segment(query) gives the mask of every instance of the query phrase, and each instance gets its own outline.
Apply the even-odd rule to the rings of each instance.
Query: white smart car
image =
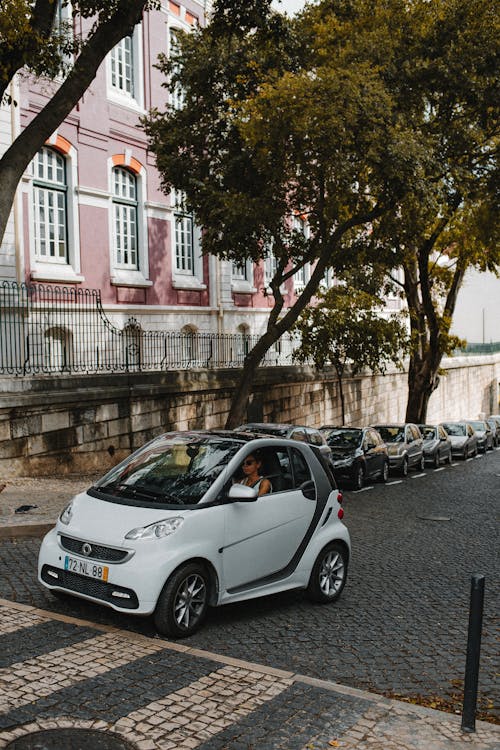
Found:
[[[315,447],[288,439],[262,438],[231,432],[171,432],[153,440],[113,469],[91,488],[75,497],[62,513],[54,529],[45,536],[39,552],[39,580],[45,587],[140,615],[154,614],[156,626],[162,634],[178,637],[189,636],[201,625],[209,605],[215,606],[297,588],[305,589],[314,601],[328,603],[338,598],[346,581],[350,552],[349,532],[341,520],[343,516],[342,499],[326,461]]]

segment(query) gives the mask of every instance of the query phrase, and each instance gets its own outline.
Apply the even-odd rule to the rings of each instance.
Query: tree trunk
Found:
[[[235,391],[226,423],[226,429],[233,429],[240,425],[246,421],[246,411],[249,399],[251,393],[257,369],[265,355],[274,343],[279,340],[281,333],[269,329],[261,338],[245,358],[240,378]]]
[[[3,239],[18,184],[25,170],[35,155],[47,140],[68,115],[92,82],[100,65],[109,51],[125,36],[132,33],[135,26],[140,20],[146,0],[131,0],[126,3],[119,3],[116,11],[111,18],[100,25],[88,39],[68,76],[45,106],[12,143],[0,160],[0,246]]]
[[[427,410],[430,397],[439,384],[439,369],[442,357],[442,354],[428,350],[425,354],[423,358],[416,361],[415,355],[410,355],[410,363],[408,375],[408,397],[405,421],[420,424],[425,424],[427,415]]]

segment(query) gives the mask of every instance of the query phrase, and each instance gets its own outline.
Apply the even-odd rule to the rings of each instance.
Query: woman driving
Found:
[[[258,488],[258,496],[272,492],[271,482],[261,475],[262,464],[262,460],[257,452],[253,454],[249,454],[242,463],[242,470],[245,476],[243,480],[240,483],[246,486]]]

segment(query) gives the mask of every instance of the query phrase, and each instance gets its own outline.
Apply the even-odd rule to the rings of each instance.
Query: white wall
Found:
[[[472,270],[467,273],[458,297],[456,309],[453,319],[452,328],[452,333],[465,339],[470,343],[483,343],[500,342],[500,279],[490,273],[482,273]]]

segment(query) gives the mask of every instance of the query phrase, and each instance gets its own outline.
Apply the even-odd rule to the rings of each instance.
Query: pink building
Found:
[[[162,75],[154,66],[159,53],[170,50],[179,29],[187,30],[205,22],[206,2],[166,0],[159,10],[148,12],[132,36],[122,40],[108,56],[89,89],[31,164],[19,187],[15,208],[0,253],[0,278],[29,283],[58,284],[99,290],[106,315],[120,329],[133,317],[143,330],[258,333],[262,329],[272,300],[264,293],[273,267],[273,257],[255,267],[251,262],[242,267],[200,254],[200,233],[191,216],[182,210],[182,195],[165,196],[160,189],[160,181],[153,155],[149,153],[139,118],[154,106],[162,108],[168,95],[173,106],[182,98],[182,92],[165,90]],[[0,152],[40,110],[56,84],[23,75],[16,83],[15,97],[21,105],[12,112],[0,109]],[[293,290],[291,281],[286,290],[290,298]],[[304,284],[306,276],[295,283]]]

